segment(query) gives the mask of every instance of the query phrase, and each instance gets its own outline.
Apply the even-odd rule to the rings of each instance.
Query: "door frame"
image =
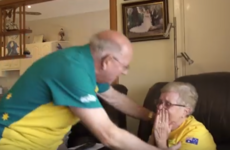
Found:
[[[110,0],[110,8],[109,6],[110,14],[110,30],[118,31],[117,30],[117,0]],[[112,83],[114,84],[118,84],[119,82],[119,78],[118,78]]]
[[[176,39],[177,49],[178,53],[182,52],[186,52],[185,34],[185,17],[184,15],[185,11],[184,4],[184,0],[174,0],[174,17],[176,17],[176,22],[177,30],[178,28],[176,35],[177,33],[177,41]],[[183,61],[178,61],[178,68],[179,66],[178,74],[179,78],[181,76],[185,76],[186,74],[186,63],[182,62]]]

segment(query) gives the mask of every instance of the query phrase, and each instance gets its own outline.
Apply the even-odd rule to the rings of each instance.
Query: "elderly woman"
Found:
[[[196,106],[198,99],[198,95],[195,88],[191,84],[179,82],[172,82],[169,83],[161,89],[161,93],[160,98],[157,102],[157,114],[152,132],[149,139],[149,143],[155,145],[160,148],[170,147],[177,144],[177,143],[181,143],[181,146],[180,150],[216,150],[216,145],[214,141],[212,136],[203,124],[195,119],[191,114],[192,114]]]

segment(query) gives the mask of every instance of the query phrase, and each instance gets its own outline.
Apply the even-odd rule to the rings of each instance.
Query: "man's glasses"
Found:
[[[126,66],[121,63],[116,57],[113,57],[113,59],[119,63],[125,70],[129,70],[129,66]]]
[[[156,106],[158,106],[162,105],[168,108],[170,108],[172,106],[187,107],[185,105],[177,104],[172,104],[172,103],[168,101],[156,100],[155,101]]]

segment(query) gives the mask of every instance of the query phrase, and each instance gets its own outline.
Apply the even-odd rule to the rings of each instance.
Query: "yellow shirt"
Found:
[[[195,119],[193,116],[189,116],[186,120],[180,127],[175,130],[171,132],[169,137],[168,142],[169,147],[170,147],[178,143],[179,142],[181,142],[182,146],[181,146],[180,150],[216,150],[216,145],[214,141],[212,136],[203,124]]]
[[[9,126],[4,128],[2,136],[0,139],[0,150],[57,150],[58,146],[62,144],[65,134],[71,129],[72,125],[76,124],[80,119],[73,114],[68,107],[62,106],[57,106],[52,103],[48,103],[40,106],[33,111],[29,113],[19,120],[13,123]],[[95,92],[97,93],[99,89],[96,85]],[[7,122],[10,118],[10,115],[6,120]],[[14,99],[10,97],[9,101]]]
[[[181,148],[178,150],[216,150],[216,145],[211,134],[210,133],[202,123],[196,120],[193,116],[189,116],[183,124],[178,128],[170,133],[168,140],[168,146],[170,147],[177,144],[177,143],[181,142]]]

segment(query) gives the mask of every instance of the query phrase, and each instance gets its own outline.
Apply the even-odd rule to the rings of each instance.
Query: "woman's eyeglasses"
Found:
[[[163,104],[164,106],[168,108],[172,106],[187,107],[185,105],[177,104],[172,104],[172,103],[168,101],[156,100],[155,99],[156,106],[159,106]]]

